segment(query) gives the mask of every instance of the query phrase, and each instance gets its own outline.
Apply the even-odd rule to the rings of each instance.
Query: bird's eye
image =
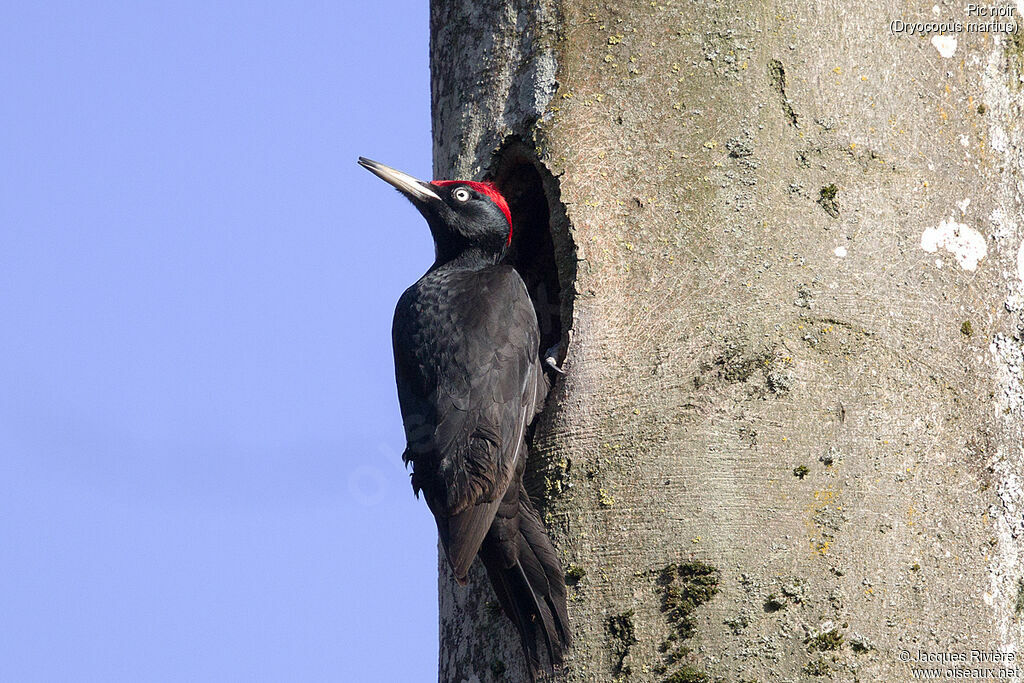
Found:
[[[470,193],[467,189],[459,187],[454,191],[453,196],[457,201],[464,202],[468,201],[471,197]]]

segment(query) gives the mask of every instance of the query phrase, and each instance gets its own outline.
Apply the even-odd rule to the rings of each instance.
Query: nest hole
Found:
[[[561,203],[557,180],[519,139],[513,138],[500,149],[493,165],[492,179],[508,202],[513,220],[512,242],[506,257],[523,278],[535,309],[541,335],[541,353],[559,344],[558,363],[562,362],[568,350],[569,328],[572,318],[572,284],[575,279],[575,259],[564,207]]]

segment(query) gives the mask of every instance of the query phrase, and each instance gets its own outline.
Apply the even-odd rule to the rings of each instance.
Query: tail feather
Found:
[[[550,673],[563,662],[564,652],[570,645],[566,607],[566,593],[562,568],[551,542],[521,483],[514,483],[504,498],[480,553],[502,608],[518,630],[532,679],[536,678],[538,671]],[[548,657],[546,666],[542,661],[538,648],[538,638],[543,641]]]
[[[485,559],[484,563],[493,587],[505,614],[510,618],[518,631],[531,680],[536,680],[537,672],[547,668],[543,666],[537,645],[536,621],[538,612],[536,599],[517,563],[514,567],[509,568],[503,567],[498,563]]]
[[[545,529],[524,488],[520,485],[520,532],[526,541],[526,545],[543,571],[544,583],[543,595],[553,617],[559,641],[563,650],[571,646],[571,635],[568,627],[567,604],[567,594],[564,572],[555,550]],[[531,578],[531,585],[536,585],[541,581],[539,576],[536,581]]]

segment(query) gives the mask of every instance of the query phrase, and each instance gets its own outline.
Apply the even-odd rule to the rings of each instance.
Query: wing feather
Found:
[[[457,577],[464,578],[511,482],[526,426],[533,420],[544,384],[539,357],[539,333],[533,307],[520,276],[509,266],[500,265],[480,271],[429,273],[400,298],[393,333],[397,381],[408,445],[406,453],[413,466],[413,487],[422,491],[436,519],[440,537]]]

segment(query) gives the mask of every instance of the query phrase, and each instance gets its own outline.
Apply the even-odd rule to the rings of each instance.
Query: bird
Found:
[[[536,314],[523,279],[505,257],[512,240],[513,222],[508,203],[493,183],[462,180],[425,181],[361,156],[358,163],[402,193],[426,219],[435,247],[435,260],[426,273],[402,294],[396,306],[392,334],[397,390],[407,445],[402,459],[412,465],[411,482],[417,498],[421,492],[435,520],[440,541],[457,582],[464,586],[474,558],[480,557],[502,609],[517,629],[531,680],[560,668],[571,640],[567,615],[565,577],[558,555],[522,481],[528,458],[527,429],[543,406],[550,384],[540,352],[540,333]],[[538,642],[543,645],[548,657],[542,658]]]

